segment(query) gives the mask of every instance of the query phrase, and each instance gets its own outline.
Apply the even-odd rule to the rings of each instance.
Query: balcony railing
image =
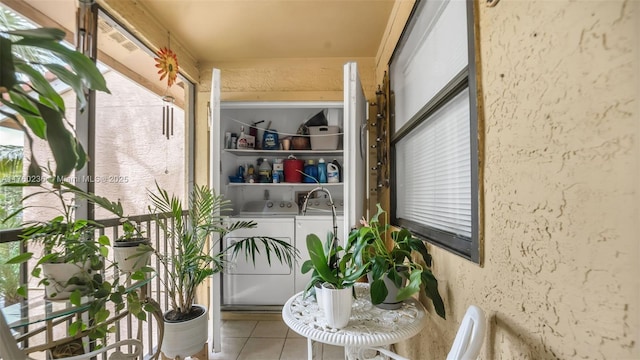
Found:
[[[143,342],[145,354],[144,359],[150,358],[158,349],[158,325],[151,316],[147,316],[147,321],[141,321],[129,314],[114,323],[116,331],[108,336],[108,343],[130,338],[138,338]],[[171,219],[160,216],[160,220],[155,220],[155,216],[149,215],[129,216],[128,219],[139,224],[144,236],[150,239],[152,247],[159,252],[172,254],[175,252],[174,239],[166,237],[160,223],[171,226]],[[168,309],[170,302],[168,295],[164,288],[168,275],[155,256],[152,256],[150,266],[156,270],[153,278],[146,286],[145,290],[147,295],[158,302],[162,311]],[[47,343],[46,335],[42,330],[44,323],[35,323],[19,330],[21,334],[36,334],[23,341],[23,347],[30,347]],[[97,231],[99,235],[107,235],[112,242],[122,234],[122,228],[119,219],[106,219],[97,221],[102,227]],[[20,280],[22,284],[30,284],[28,293],[33,299],[42,298],[43,288],[36,286],[37,282],[29,281],[29,275],[31,271],[29,263],[23,263],[20,269]],[[20,242],[21,252],[28,251],[30,244],[20,241],[21,229],[14,229],[10,230],[0,230],[0,243]],[[66,335],[71,319],[59,323],[53,335],[60,338]],[[104,276],[119,276],[117,268],[113,267],[107,271],[114,272]],[[109,258],[106,263],[113,262],[113,251],[110,251]],[[23,317],[31,314],[22,314]],[[106,355],[102,358],[106,359]]]

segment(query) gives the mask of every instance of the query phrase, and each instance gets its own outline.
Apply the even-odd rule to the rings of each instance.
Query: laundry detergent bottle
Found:
[[[328,180],[327,173],[327,164],[326,164],[324,159],[320,158],[318,162],[318,181],[321,183],[327,183],[327,178]]]
[[[317,167],[312,159],[309,159],[306,164],[304,169],[305,175],[303,178],[303,182],[306,183],[313,183],[318,182],[318,171]]]

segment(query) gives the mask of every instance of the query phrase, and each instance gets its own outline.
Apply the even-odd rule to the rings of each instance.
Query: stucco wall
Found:
[[[502,0],[492,9],[479,0],[479,46],[484,125],[480,135],[484,142],[484,254],[484,266],[480,267],[432,246],[436,274],[446,292],[447,321],[432,314],[428,328],[415,338],[399,346],[401,353],[413,359],[444,359],[467,306],[475,303],[485,310],[488,318],[488,331],[481,353],[481,359],[638,359],[639,322],[638,201],[638,151],[640,16],[638,1],[531,1]]]

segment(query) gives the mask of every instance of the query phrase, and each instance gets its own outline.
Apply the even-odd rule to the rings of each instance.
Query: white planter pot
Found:
[[[46,263],[42,264],[42,272],[44,277],[48,283],[45,287],[45,296],[51,300],[66,300],[74,290],[82,287],[78,285],[68,285],[69,280],[75,276],[86,280],[89,276],[87,272],[90,268],[90,263],[88,262],[84,264],[78,263]]]
[[[134,272],[149,264],[149,260],[151,255],[151,250],[147,251],[148,247],[144,248],[138,245],[142,244],[137,242],[130,246],[126,246],[115,244],[113,248],[114,254],[114,260],[117,264],[118,268],[121,272],[128,272],[126,273]]]
[[[324,283],[322,292],[323,310],[328,325],[333,328],[339,329],[348,325],[350,317],[353,300],[352,295],[352,288],[350,287],[342,289],[336,289],[328,288]]]
[[[207,308],[201,305],[193,305],[203,309],[205,311],[200,316],[194,319],[181,322],[167,322],[165,319],[164,328],[164,336],[161,349],[162,353],[167,357],[173,359],[178,356],[182,359],[200,352],[208,339],[207,314]]]
[[[317,283],[314,287],[315,287],[315,293],[316,301],[320,310],[323,311],[324,305],[324,293],[323,291],[324,289],[321,284]]]

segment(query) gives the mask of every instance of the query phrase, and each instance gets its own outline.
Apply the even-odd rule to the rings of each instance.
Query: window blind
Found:
[[[467,29],[466,16],[466,2],[462,0],[436,0],[427,2],[420,9],[416,20],[412,27],[408,37],[401,45],[391,64],[390,71],[391,86],[394,90],[396,102],[394,131],[398,131],[426,104],[439,92],[459,73],[468,65]]]
[[[407,135],[397,142],[395,150],[397,218],[412,221],[464,237],[470,238],[472,233],[471,180],[469,102],[469,92],[467,88],[454,97],[450,102],[435,112]]]

